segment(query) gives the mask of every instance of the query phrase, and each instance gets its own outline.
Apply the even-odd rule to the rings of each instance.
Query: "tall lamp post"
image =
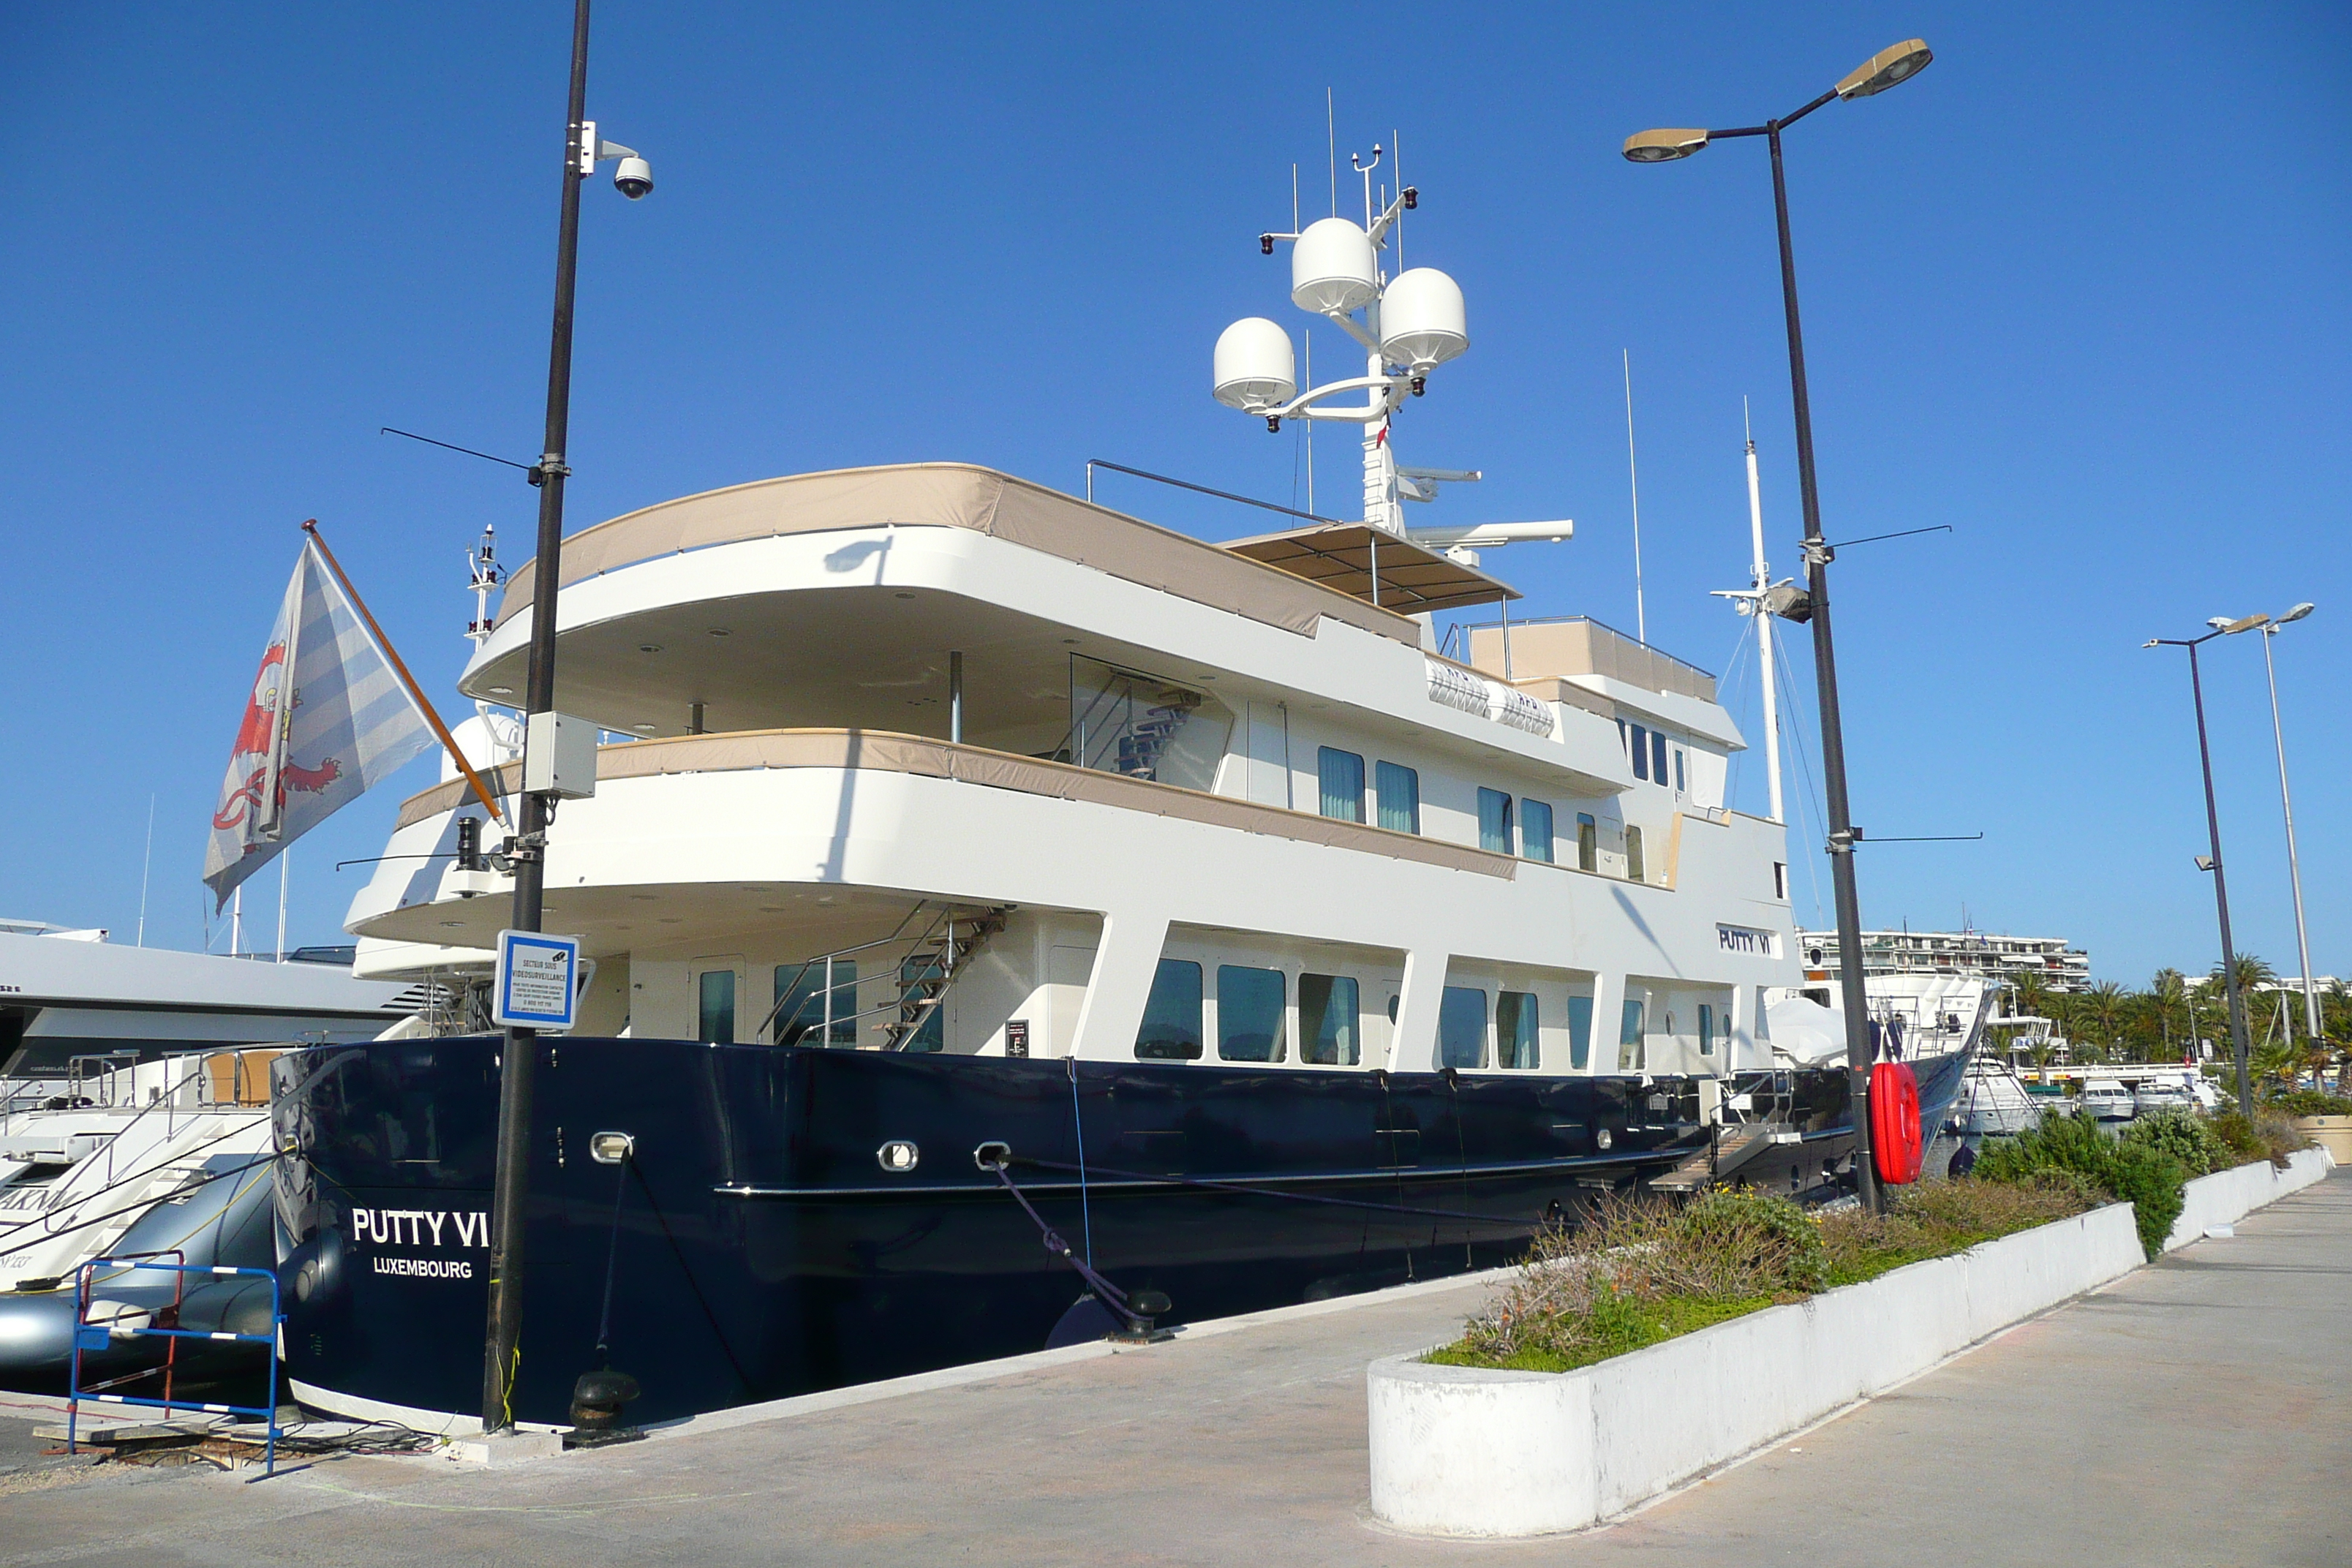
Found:
[[[2283,626],[2306,617],[2316,606],[2305,601],[2277,616],[2259,616],[2232,621],[2226,617],[2213,617],[2207,624],[2233,632],[2258,625],[2263,635],[2263,647],[2273,716],[2297,936],[2307,1038],[2315,1043],[2322,1039],[2320,1014],[2311,966],[2296,844],[2272,644],[2272,640]]]
[[[2209,830],[2210,855],[2197,858],[2199,868],[2210,873],[2214,883],[2226,999],[2232,1039],[2240,1111],[2251,1121],[2252,1114],[2247,1026],[2231,937],[2226,890],[2198,654],[2199,647],[2214,638],[2263,625],[2266,617],[2255,616],[2221,625],[2202,637],[2191,639],[2149,639],[2143,647],[2182,647],[2189,652]]]
[[[1933,56],[1925,42],[1915,38],[1883,50],[1821,95],[1792,112],[1760,125],[1726,130],[1650,130],[1627,139],[1622,153],[1632,163],[1651,163],[1685,159],[1717,139],[1764,136],[1769,144],[1792,392],[1808,582],[1804,593],[1779,592],[1766,607],[1796,622],[1811,621],[1815,656],[1828,826],[1827,851],[1832,858],[1853,1116],[1857,1138],[1856,1167],[1859,1195],[1871,1208],[1878,1205],[1869,1115],[1869,1078],[1873,1064],[1853,847],[1864,835],[1851,823],[1826,572],[1834,552],[1821,531],[1808,392],[1783,168],[1781,135],[1784,129],[1832,100],[1871,97],[1907,79],[1929,64]]]
[[[562,173],[555,297],[542,457],[528,476],[540,491],[526,710],[532,717],[554,711],[556,621],[566,459],[581,182],[604,160],[618,160],[614,183],[633,202],[649,193],[653,183],[648,164],[634,150],[597,140],[594,122],[584,120],[590,0],[576,0]],[[536,1030],[509,1026],[503,1033],[492,1211],[482,1415],[486,1433],[509,1430],[523,1279],[522,1237],[532,1106]],[[535,792],[522,795],[511,852],[515,883],[513,928],[536,932],[542,925],[548,795]]]

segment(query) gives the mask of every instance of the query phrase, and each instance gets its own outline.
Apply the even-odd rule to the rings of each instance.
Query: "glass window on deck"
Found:
[[[1535,1069],[1539,1064],[1538,999],[1533,994],[1499,992],[1495,1014],[1498,1067],[1514,1069]]]
[[[1362,756],[1326,746],[1318,750],[1320,814],[1330,818],[1360,823],[1364,822],[1364,765]]]
[[[1631,743],[1630,752],[1633,773],[1637,780],[1649,780],[1649,733],[1643,725],[1634,724],[1630,727]]]
[[[1417,770],[1383,761],[1376,764],[1377,826],[1386,829],[1415,834],[1420,832]]]
[[[1653,731],[1651,735],[1653,761],[1653,778],[1663,786],[1668,782],[1668,743],[1665,736],[1661,732]]]
[[[1674,752],[1674,770],[1675,788],[1677,794],[1686,794],[1685,767],[1685,752],[1680,748],[1676,748]]]
[[[1549,804],[1532,799],[1523,799],[1521,803],[1521,853],[1524,858],[1547,863],[1554,861],[1553,830],[1554,816]]]
[[[701,973],[698,984],[698,1039],[707,1043],[733,1043],[736,1037],[736,1007],[735,975],[732,970],[713,970]]]
[[[1202,967],[1196,962],[1163,959],[1158,966],[1135,1048],[1139,1059],[1191,1060],[1202,1057]]]
[[[774,1037],[779,1044],[856,1046],[857,968],[854,960],[833,959],[775,966],[773,984],[776,1003]]]
[[[1578,833],[1578,865],[1580,869],[1590,872],[1598,870],[1598,838],[1597,821],[1591,814],[1579,813],[1577,816]]]
[[[1286,1057],[1285,979],[1282,971],[1223,964],[1218,971],[1219,1058],[1231,1061],[1277,1062]]]
[[[1487,1017],[1487,996],[1484,989],[1449,986],[1444,989],[1439,1024],[1439,1067],[1478,1068],[1485,1065],[1485,1044]]]
[[[1637,999],[1628,999],[1622,1005],[1617,1068],[1621,1071],[1643,1070],[1645,1061],[1644,1003]]]
[[[1625,830],[1627,866],[1626,875],[1631,880],[1641,881],[1646,880],[1642,830],[1637,826],[1628,826]]]
[[[1713,1007],[1706,1004],[1699,1004],[1697,1011],[1698,1048],[1702,1056],[1713,1055],[1714,1027]]]
[[[1312,1066],[1356,1066],[1360,1064],[1360,1037],[1358,981],[1351,977],[1302,973],[1298,981],[1297,999],[1303,1062]]]
[[[1590,1059],[1593,1000],[1591,996],[1571,995],[1568,1002],[1571,1068],[1580,1072],[1587,1068]]]
[[[1482,849],[1505,854],[1514,853],[1512,825],[1512,797],[1506,793],[1482,787],[1477,793],[1480,840]]]

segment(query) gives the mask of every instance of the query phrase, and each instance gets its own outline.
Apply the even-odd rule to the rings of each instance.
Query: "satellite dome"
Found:
[[[1382,353],[1391,363],[1407,365],[1417,374],[1465,352],[1467,345],[1465,310],[1462,290],[1448,275],[1435,268],[1419,268],[1406,270],[1391,282],[1382,297],[1380,315]]]
[[[1310,224],[1294,243],[1292,301],[1300,309],[1319,314],[1344,313],[1358,309],[1381,295],[1372,243],[1365,231],[1349,219],[1331,217]]]
[[[1295,359],[1292,344],[1282,326],[1265,318],[1247,318],[1234,323],[1221,333],[1213,351],[1213,392],[1217,401],[1244,412],[1257,413],[1286,405],[1297,395]]]

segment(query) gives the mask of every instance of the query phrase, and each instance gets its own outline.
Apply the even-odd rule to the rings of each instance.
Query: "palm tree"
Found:
[[[2013,977],[2015,1013],[2029,1016],[2045,1016],[2050,994],[2042,976],[2026,971]]]
[[[2174,1011],[2185,1003],[2187,995],[2187,986],[2181,972],[2169,966],[2158,969],[2151,978],[2147,993],[2158,1013],[2167,1057],[2170,1058],[2169,1020]]]
[[[2088,1009],[2111,1047],[2118,1044],[2116,1030],[2118,1021],[2125,1005],[2126,993],[2118,982],[2102,981],[2095,984],[2089,992]]]

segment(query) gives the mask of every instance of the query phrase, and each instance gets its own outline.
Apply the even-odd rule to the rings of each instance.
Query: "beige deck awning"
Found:
[[[1231,542],[1223,547],[1230,552],[1268,564],[1387,611],[1411,615],[1514,600],[1522,596],[1506,584],[1428,549],[1363,523],[1335,523]]]

